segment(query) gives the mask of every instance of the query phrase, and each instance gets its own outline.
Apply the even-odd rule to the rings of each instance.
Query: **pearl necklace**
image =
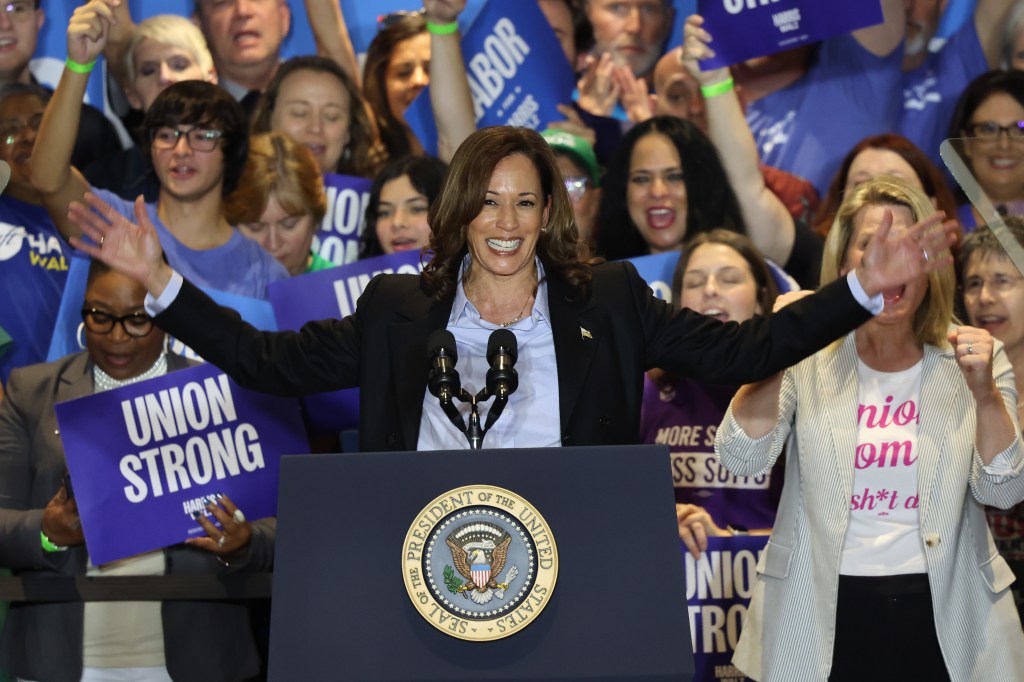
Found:
[[[137,376],[129,378],[125,380],[118,380],[112,377],[102,370],[98,365],[94,365],[93,370],[95,392],[98,393],[149,379],[154,377],[161,376],[167,373],[167,364],[166,353],[162,353],[151,367]]]

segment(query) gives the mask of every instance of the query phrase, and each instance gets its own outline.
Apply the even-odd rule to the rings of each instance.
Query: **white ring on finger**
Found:
[[[246,519],[245,515],[240,509],[236,508],[232,515],[235,522],[240,524],[245,523]]]
[[[972,343],[968,342],[967,347],[967,355],[972,355],[974,354],[973,347]]]
[[[226,539],[226,534],[222,534],[217,540],[217,543],[219,547],[223,547],[225,545]]]

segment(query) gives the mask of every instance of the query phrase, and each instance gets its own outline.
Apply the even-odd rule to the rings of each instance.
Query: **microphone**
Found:
[[[453,400],[461,391],[461,382],[455,366],[457,362],[457,354],[455,336],[445,328],[433,331],[428,339],[428,355],[429,361],[428,388],[431,394],[438,398],[441,407],[449,419],[460,431],[465,432],[466,426]]]
[[[518,388],[518,375],[514,367],[517,357],[517,341],[515,336],[509,329],[496,329],[488,339],[487,358],[490,367],[486,376],[486,388],[488,393],[495,396],[495,400],[488,412],[484,430],[490,429],[502,412],[510,395]]]

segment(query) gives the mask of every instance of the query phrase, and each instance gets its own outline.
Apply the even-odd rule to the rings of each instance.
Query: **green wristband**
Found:
[[[40,533],[40,537],[42,549],[47,552],[62,552],[67,550],[68,546],[61,546],[54,544],[41,529]]]
[[[734,79],[730,77],[725,80],[709,85],[700,86],[701,94],[706,98],[712,98],[733,90],[734,86]]]
[[[426,21],[426,27],[428,32],[435,35],[448,35],[458,31],[458,22],[453,22],[444,24],[440,24],[429,21]]]
[[[90,74],[95,65],[96,59],[86,64],[79,63],[68,57],[65,63],[66,68],[73,72],[81,74]]]

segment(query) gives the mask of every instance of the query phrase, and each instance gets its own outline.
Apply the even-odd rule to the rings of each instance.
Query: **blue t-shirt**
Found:
[[[915,70],[904,73],[902,78],[903,106],[897,131],[915,143],[941,170],[945,167],[939,156],[939,145],[947,136],[954,110],[961,93],[974,78],[988,70],[988,65],[973,21],[968,21],[951,37],[940,51],[929,54],[925,62]]]
[[[899,117],[902,50],[896,49],[887,57],[874,56],[860,45],[850,33],[821,42],[804,76],[789,86],[751,103],[747,112],[747,119],[764,163],[808,179],[823,197],[846,152],[864,137],[894,130]]]
[[[207,250],[194,250],[181,243],[163,224],[158,215],[156,204],[146,203],[148,214],[158,234],[160,242],[170,265],[193,284],[253,298],[267,299],[267,286],[272,282],[288,278],[288,273],[282,265],[256,242],[245,237],[233,228],[231,238],[223,245]],[[134,222],[134,204],[107,190],[93,189],[94,193],[120,213]]]
[[[3,303],[0,307],[0,325],[12,338],[11,349],[0,358],[0,378],[4,383],[13,368],[45,361],[66,280],[71,249],[63,240],[44,208],[7,197],[0,197],[0,291],[3,295]]]

